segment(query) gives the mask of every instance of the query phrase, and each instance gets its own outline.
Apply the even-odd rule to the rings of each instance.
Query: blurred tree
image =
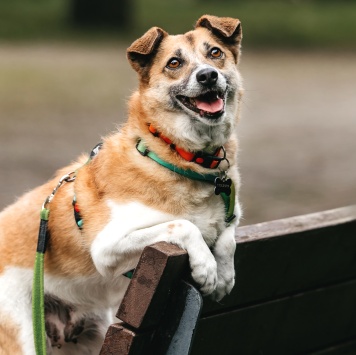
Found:
[[[133,12],[133,0],[71,0],[71,18],[74,24],[82,26],[102,27],[125,28],[132,22]]]

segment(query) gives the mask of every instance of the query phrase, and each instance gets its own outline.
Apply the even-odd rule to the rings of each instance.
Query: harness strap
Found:
[[[83,220],[80,214],[80,208],[77,202],[77,199],[75,193],[73,199],[72,204],[74,213],[74,217],[77,225],[79,229],[83,229]],[[85,164],[75,171],[75,176],[76,176],[79,170],[83,167],[90,163],[96,156],[100,151],[102,147],[103,143],[101,142],[100,142],[93,148],[90,154],[88,159]]]
[[[147,149],[146,144],[141,140],[139,140],[136,146],[139,153],[143,156],[147,156],[161,165],[168,169],[186,177],[195,180],[203,181],[213,183],[218,176],[219,178],[219,174],[201,174],[191,170],[186,170],[173,165],[165,161],[158,157],[156,153]]]

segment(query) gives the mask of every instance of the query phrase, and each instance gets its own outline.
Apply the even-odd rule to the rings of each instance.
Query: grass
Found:
[[[37,41],[41,40],[72,41],[82,40],[86,41],[127,40],[131,41],[152,26],[157,25],[172,33],[179,33],[193,27],[194,23],[202,14],[207,13],[223,16],[237,17],[241,19],[245,35],[244,46],[255,47],[297,47],[324,48],[356,49],[355,34],[356,28],[355,19],[356,3],[349,1],[284,1],[273,1],[243,0],[239,2],[224,0],[182,0],[174,2],[169,2],[162,0],[135,0],[135,9],[132,20],[132,26],[123,32],[112,29],[83,30],[70,25],[69,16],[70,0],[13,0],[0,2],[0,41]]]

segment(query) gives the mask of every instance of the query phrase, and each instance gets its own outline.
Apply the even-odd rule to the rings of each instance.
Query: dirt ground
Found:
[[[288,52],[256,52],[246,50],[243,55],[241,66],[246,91],[243,104],[242,118],[238,128],[240,140],[240,169],[242,176],[241,199],[244,209],[244,224],[254,223],[332,208],[356,203],[356,54]],[[126,100],[136,86],[136,77],[125,60],[125,46],[116,46],[20,45],[16,46],[0,45],[0,209],[10,204],[17,196],[49,179],[55,170],[65,165],[83,152],[88,152],[101,138],[124,120],[126,115]]]

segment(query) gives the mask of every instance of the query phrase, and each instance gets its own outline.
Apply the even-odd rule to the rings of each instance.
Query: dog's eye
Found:
[[[213,48],[212,48],[210,52],[210,56],[213,58],[221,58],[223,54],[223,53],[219,48],[215,47]]]
[[[181,61],[179,59],[175,58],[171,58],[168,62],[166,66],[166,67],[170,69],[174,69],[178,68],[181,64]]]

